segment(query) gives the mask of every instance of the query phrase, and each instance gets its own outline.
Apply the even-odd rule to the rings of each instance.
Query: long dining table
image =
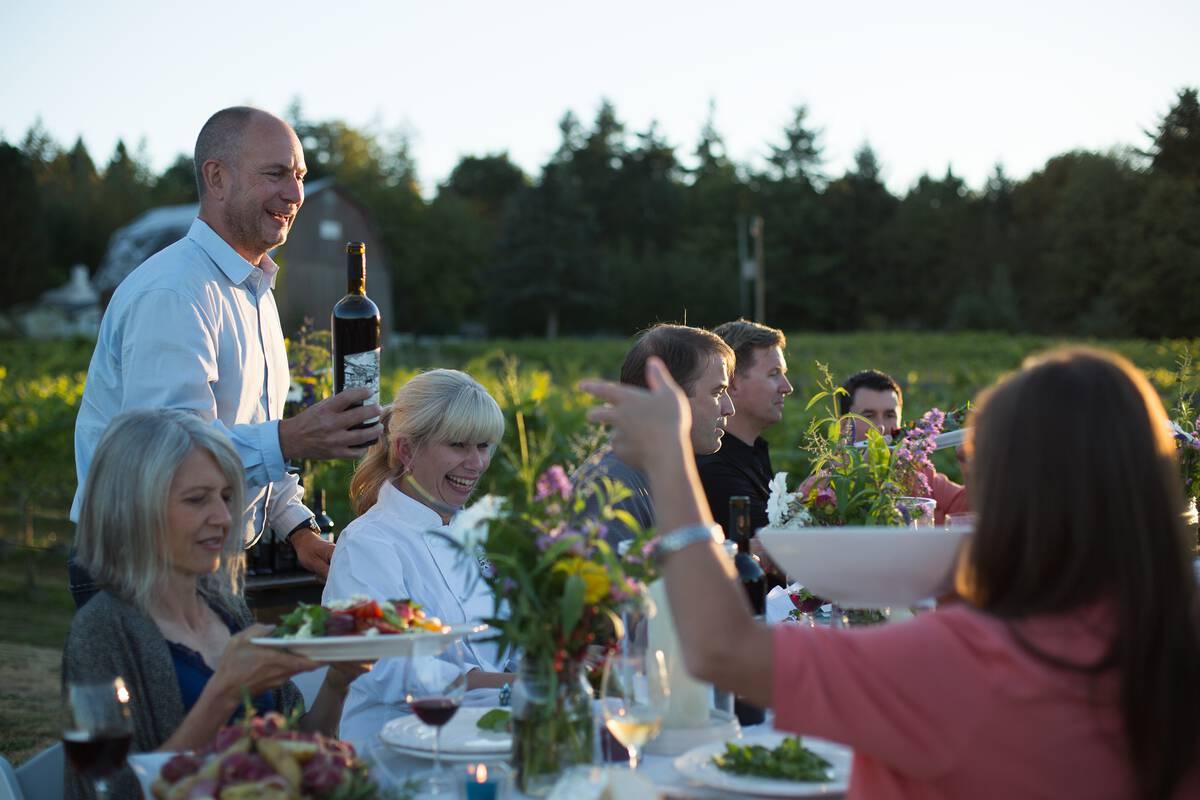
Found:
[[[734,800],[748,795],[710,788],[676,769],[674,765],[677,756],[648,753],[641,758],[637,771],[642,777],[653,783],[659,794],[665,800]],[[376,737],[372,742],[362,744],[366,754],[373,763],[373,771],[378,781],[387,786],[401,786],[409,777],[430,769],[432,761],[399,753],[389,747]],[[774,732],[769,715],[764,724],[742,728],[743,736]],[[513,800],[523,800],[530,797],[513,787],[508,797]],[[835,800],[845,797],[841,792],[824,792],[819,797]],[[447,770],[461,771],[462,764],[443,763]],[[617,769],[628,769],[626,763],[604,765]],[[432,796],[426,793],[418,793],[417,797],[422,799]],[[451,794],[450,798],[462,795]]]

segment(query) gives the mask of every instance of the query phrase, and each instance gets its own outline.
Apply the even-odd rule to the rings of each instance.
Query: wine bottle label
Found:
[[[380,387],[379,379],[380,371],[380,358],[381,350],[377,348],[369,351],[347,354],[343,357],[344,371],[344,389],[350,389],[362,387],[369,387],[372,391],[372,395],[366,400],[364,404],[378,404]],[[376,417],[367,420],[362,424],[367,425],[375,424],[380,419]]]

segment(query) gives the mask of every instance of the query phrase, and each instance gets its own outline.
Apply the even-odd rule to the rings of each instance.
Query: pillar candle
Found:
[[[687,673],[663,581],[659,579],[649,586],[650,594],[658,612],[649,620],[647,637],[648,651],[659,650],[663,652],[666,663],[670,693],[669,706],[663,721],[664,728],[697,728],[707,724],[712,693],[711,686],[696,680]]]

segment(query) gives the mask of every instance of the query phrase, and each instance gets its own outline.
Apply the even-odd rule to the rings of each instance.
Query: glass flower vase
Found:
[[[566,663],[557,671],[552,660],[524,657],[512,692],[513,764],[518,788],[527,795],[538,797],[547,795],[563,772],[574,765],[591,763],[593,756],[592,690],[586,679],[583,664],[576,662]]]

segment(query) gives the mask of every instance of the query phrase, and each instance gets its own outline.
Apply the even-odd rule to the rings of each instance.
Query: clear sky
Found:
[[[0,137],[15,143],[38,117],[62,146],[81,135],[98,165],[106,162],[119,137],[132,147],[144,139],[155,172],[191,149],[202,122],[221,106],[246,103],[280,113],[297,97],[311,120],[337,119],[379,133],[400,130],[409,136],[425,194],[430,194],[461,156],[504,151],[534,176],[558,143],[557,121],[569,108],[589,125],[602,97],[610,98],[629,131],[644,130],[653,120],[686,162],[713,99],[717,125],[734,160],[758,164],[800,103],[808,105],[810,122],[823,131],[827,172],[840,175],[864,140],[875,148],[892,191],[903,192],[924,172],[941,176],[949,165],[977,189],[998,161],[1012,177],[1023,177],[1065,150],[1141,146],[1182,86],[1200,86],[1200,0],[990,2],[865,0],[833,3],[618,0],[596,3],[571,2],[355,0],[266,4],[249,0],[182,3],[171,0],[0,0]]]

